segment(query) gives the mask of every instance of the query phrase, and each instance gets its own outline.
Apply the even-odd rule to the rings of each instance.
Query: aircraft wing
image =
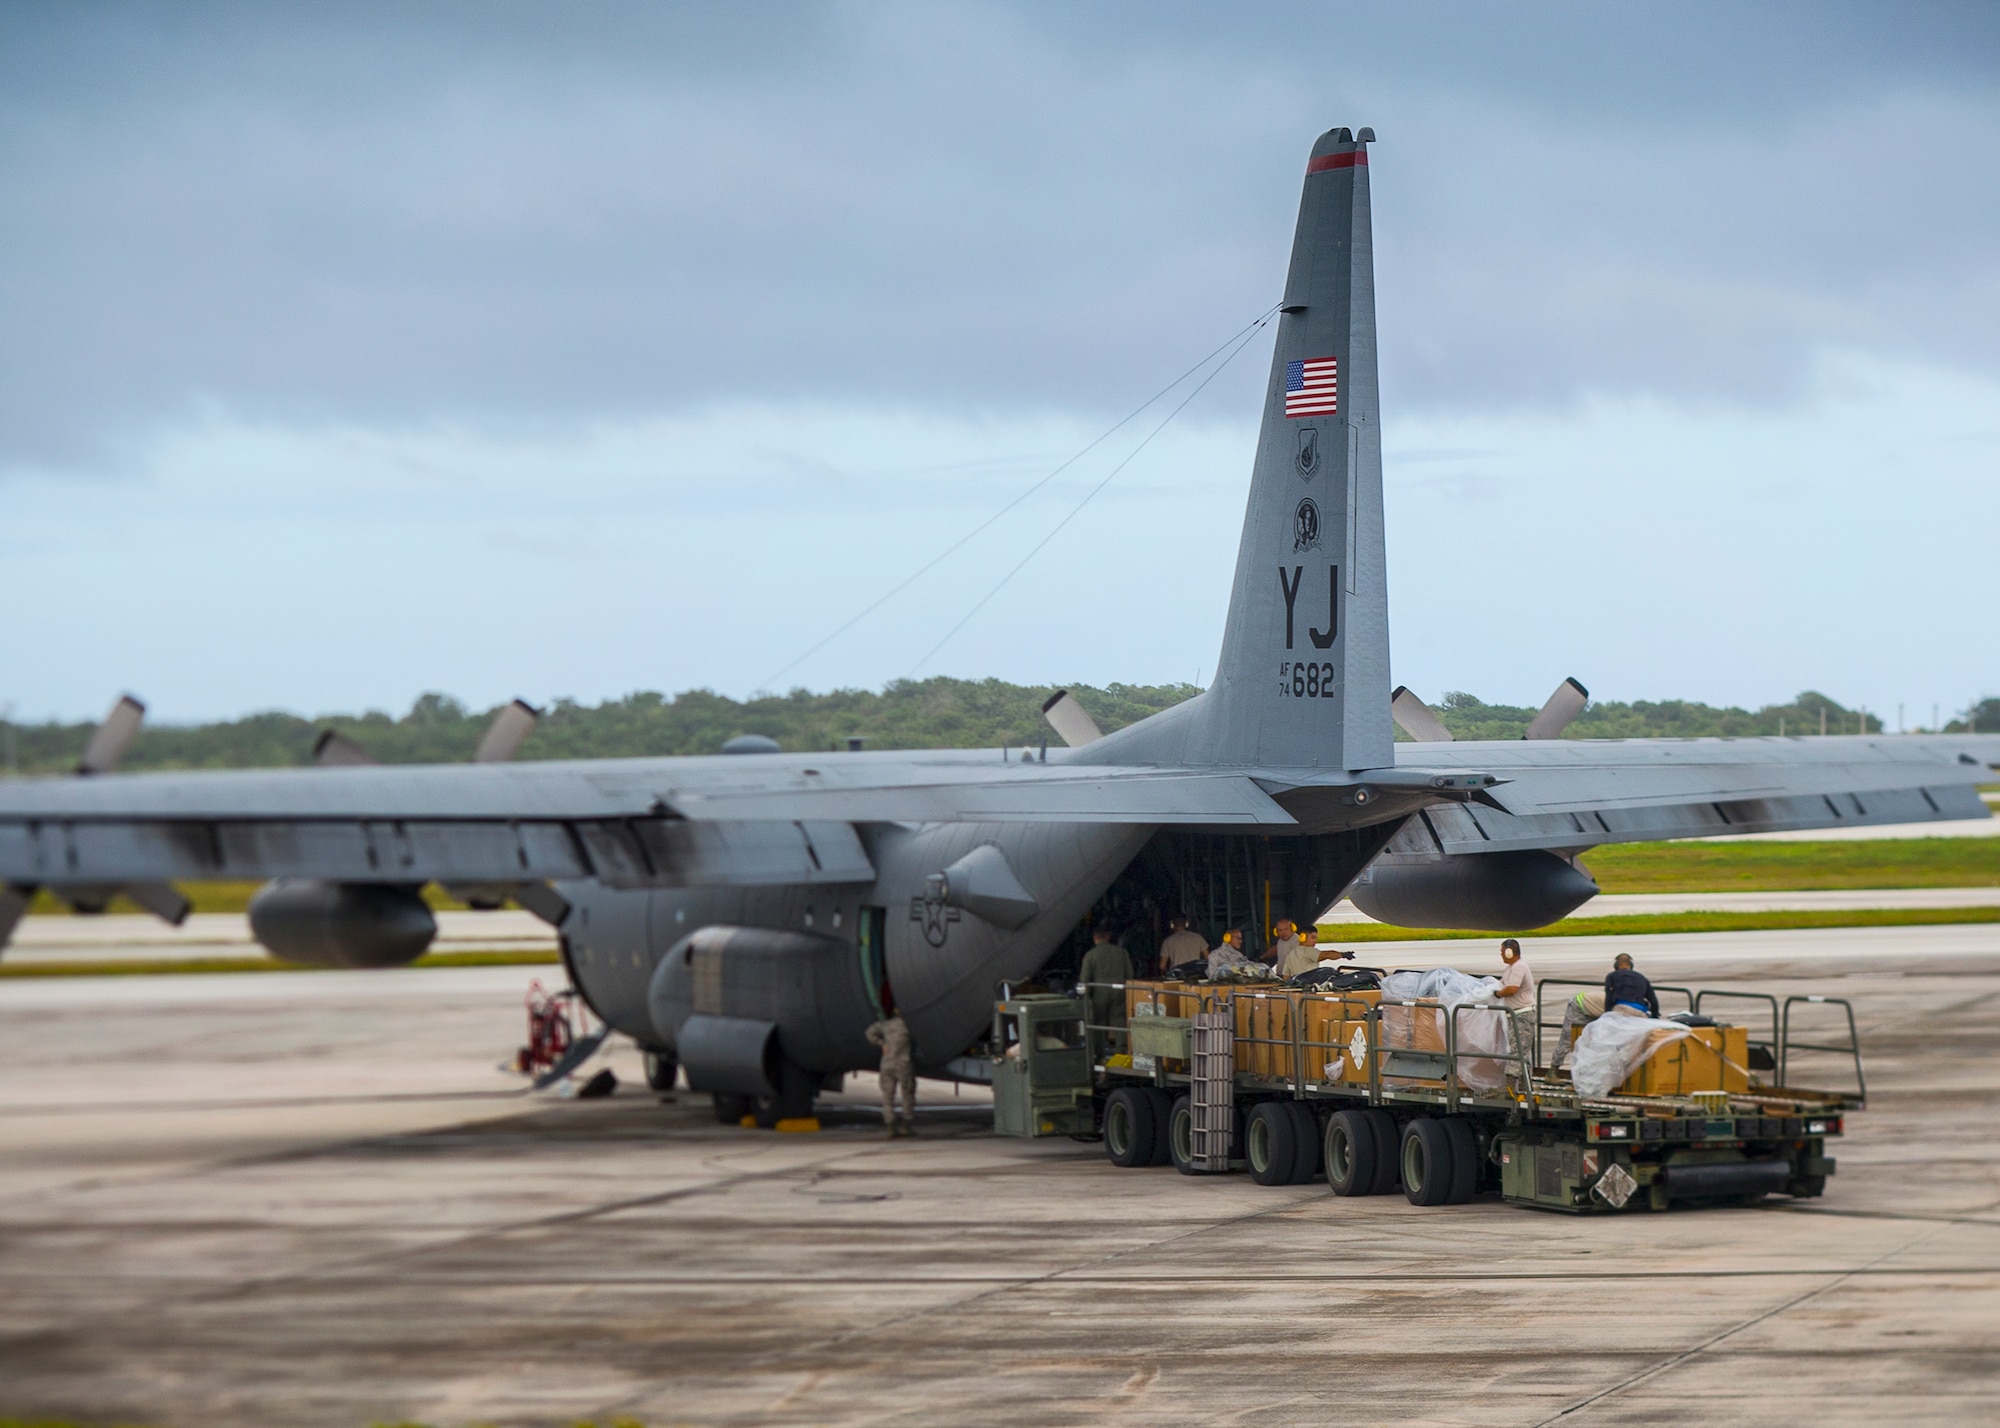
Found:
[[[2000,736],[1868,736],[1810,738],[1567,740],[1398,745],[1399,768],[1476,764],[1505,779],[1480,803],[1430,809],[1408,825],[1387,850],[1392,856],[1462,854],[1538,848],[1573,851],[1604,843],[1981,818],[1991,815],[1976,791],[2000,764]]]
[[[1246,770],[1084,767],[997,750],[908,755],[768,756],[162,773],[0,782],[0,880],[22,885],[293,877],[372,881],[493,882],[597,878],[613,885],[736,885],[869,881],[874,874],[853,825],[889,822],[1081,822],[1289,828],[1297,823]]]

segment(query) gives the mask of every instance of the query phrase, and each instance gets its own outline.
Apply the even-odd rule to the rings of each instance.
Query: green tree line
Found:
[[[591,706],[560,699],[548,707],[519,757],[541,759],[708,754],[741,733],[767,735],[788,751],[826,750],[857,736],[871,750],[1036,745],[1051,737],[1039,710],[1055,687],[941,678],[897,681],[880,690],[804,691],[739,701],[703,689],[670,696],[648,690]],[[272,711],[214,724],[145,726],[123,761],[128,770],[306,765],[321,730],[336,729],[383,763],[467,761],[495,709],[475,710],[444,694],[428,693],[400,717],[380,711],[307,717]],[[1817,735],[1823,711],[1828,734],[1882,730],[1881,722],[1809,690],[1786,704],[1751,711],[1684,701],[1593,702],[1566,733],[1573,738]],[[1071,690],[1106,732],[1136,721],[1198,693],[1193,685],[1071,686]],[[73,768],[92,731],[92,724],[51,722],[8,729],[18,773],[56,773]],[[1536,710],[1528,707],[1488,704],[1465,692],[1451,692],[1435,705],[1445,725],[1460,739],[1518,739]],[[1968,713],[1977,729],[2000,731],[2000,699],[1986,699]],[[1962,718],[1946,727],[1952,733],[1968,727]]]

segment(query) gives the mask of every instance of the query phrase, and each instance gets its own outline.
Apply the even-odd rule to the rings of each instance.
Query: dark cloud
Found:
[[[0,464],[98,469],[166,423],[215,410],[268,420],[549,426],[748,399],[1011,411],[1120,409],[1271,301],[1281,281],[1302,152],[1328,123],[1374,123],[1387,395],[1410,410],[1569,400],[1606,389],[1769,402],[1787,397],[1822,348],[1859,348],[1963,366],[2000,364],[1998,10],[1989,6],[1276,6],[1244,16],[1203,7],[484,6],[11,7],[0,13]],[[1246,361],[1202,401],[1240,411],[1259,376]]]

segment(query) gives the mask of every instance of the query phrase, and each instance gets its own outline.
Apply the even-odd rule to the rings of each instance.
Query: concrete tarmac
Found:
[[[1995,1421],[2000,1404],[2000,926],[1528,941],[1543,977],[1595,975],[1621,949],[1663,981],[1853,997],[1869,1059],[1870,1109],[1854,1116],[1824,1200],[1576,1219],[1497,1203],[1419,1210],[1404,1201],[1111,1168],[1095,1144],[995,1139],[980,1096],[926,1082],[917,1140],[882,1139],[869,1077],[830,1100],[819,1135],[781,1135],[718,1125],[701,1099],[645,1094],[629,1047],[611,1058],[626,1084],[607,1101],[528,1095],[495,1068],[520,1037],[527,968],[10,981],[0,996],[0,1415],[143,1424],[554,1424],[626,1414],[644,1423],[943,1423],[1855,1424]],[[1485,943],[1373,945],[1370,960],[1491,970]]]

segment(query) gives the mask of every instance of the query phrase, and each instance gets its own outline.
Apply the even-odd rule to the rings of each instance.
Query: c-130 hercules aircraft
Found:
[[[157,907],[175,880],[274,878],[252,907],[261,940],[284,956],[361,967],[413,961],[435,926],[418,893],[431,880],[491,906],[509,896],[557,925],[567,972],[592,1009],[733,1116],[749,1101],[765,1121],[805,1114],[826,1082],[877,1062],[863,1031],[892,1003],[910,1024],[920,1070],[945,1076],[988,1027],[997,983],[1034,976],[1090,914],[1122,922],[1176,908],[1208,928],[1260,921],[1259,908],[1320,909],[1348,891],[1363,909],[1404,925],[1526,930],[1558,920],[1597,891],[1576,855],[1606,842],[1989,816],[1975,789],[2000,762],[2000,735],[1580,741],[1552,737],[1583,706],[1583,688],[1567,681],[1524,742],[1452,742],[1425,707],[1390,682],[1368,156],[1373,131],[1336,128],[1318,138],[1309,157],[1220,658],[1211,688],[1175,707],[1103,737],[1078,704],[1060,695],[1046,712],[1069,748],[741,756],[123,775],[0,783],[0,938],[38,886],[86,906],[124,888]],[[1392,717],[1419,740],[1397,745]]]

